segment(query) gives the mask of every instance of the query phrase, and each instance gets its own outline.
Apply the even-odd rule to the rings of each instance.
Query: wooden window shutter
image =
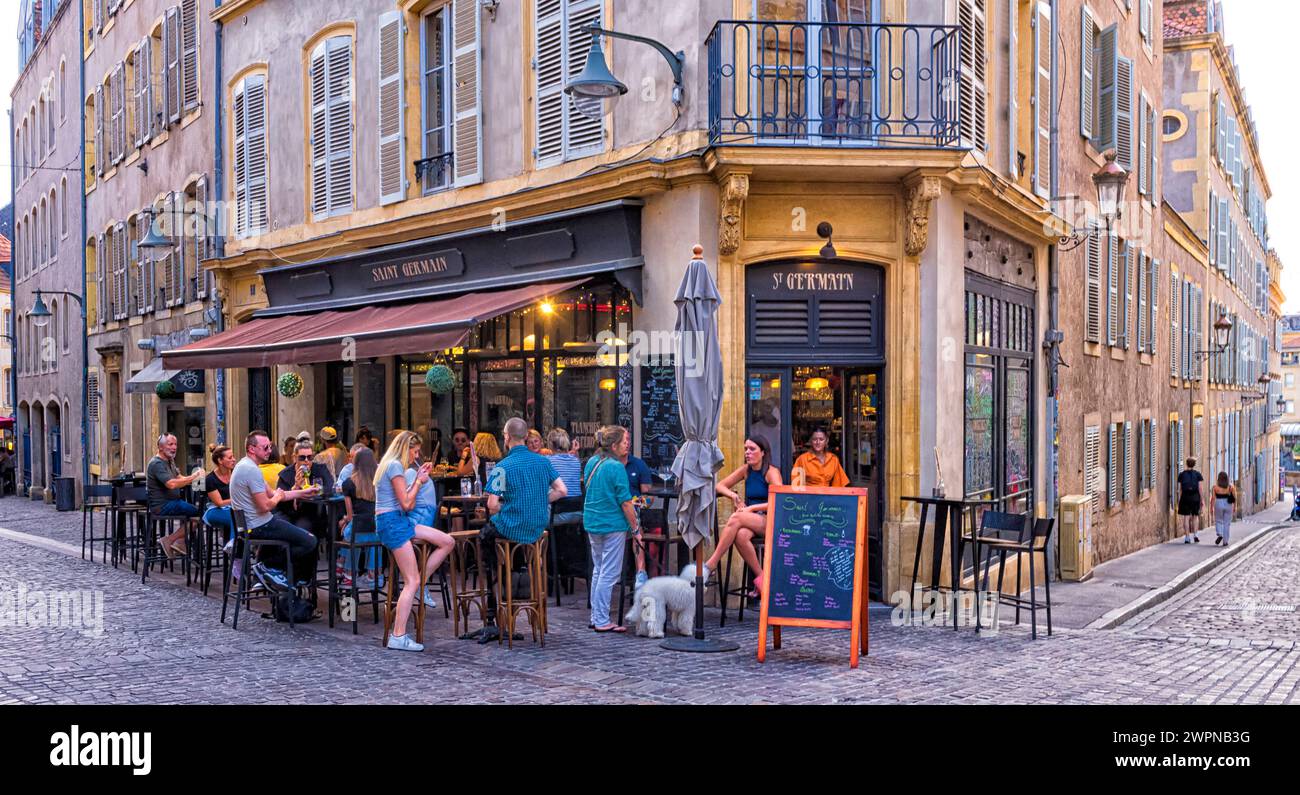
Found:
[[[1147,144],[1148,144],[1147,127],[1146,98],[1139,96],[1139,112],[1138,116],[1139,128],[1138,142],[1139,154],[1137,166],[1138,174],[1138,184],[1139,194],[1145,197],[1148,193],[1149,167]]]
[[[1133,60],[1123,57],[1118,57],[1116,87],[1116,138],[1117,162],[1127,170],[1133,170],[1133,157],[1134,131],[1133,127],[1134,103]]]
[[[406,183],[405,174],[404,117],[403,24],[401,11],[392,11],[380,16],[378,32],[378,55],[379,73],[378,96],[378,155],[380,203],[385,204],[401,201],[405,196]]]
[[[104,99],[102,86],[96,86],[94,94],[94,127],[95,173],[96,177],[101,177],[105,170],[104,166],[105,158],[103,127],[103,105]]]
[[[327,98],[326,93],[326,43],[322,42],[313,53],[310,68],[311,98],[312,103],[311,118],[312,174],[312,211],[314,216],[324,216],[328,211],[328,117],[326,111]]]
[[[565,0],[565,82],[579,76],[583,70],[591,47],[592,37],[582,29],[592,24],[601,25],[603,20],[603,0]],[[604,118],[590,119],[578,112],[571,99],[566,96],[563,102],[565,118],[565,159],[572,159],[601,151],[604,147]],[[985,0],[976,0],[982,6]]]
[[[195,202],[193,223],[195,242],[195,282],[194,289],[196,298],[205,298],[207,294],[207,286],[206,269],[202,263],[212,255],[209,248],[212,231],[209,225],[207,176],[203,174],[195,183]]]
[[[1019,34],[1019,2],[1008,2],[1007,27],[1009,42],[1006,70],[1008,98],[1007,152],[1007,173],[1012,180],[1018,179],[1020,173],[1018,159],[1018,126],[1020,118],[1020,111],[1017,82]]]
[[[1102,321],[1101,268],[1101,243],[1098,237],[1090,234],[1086,242],[1086,339],[1090,342],[1100,342]]]
[[[1107,506],[1112,507],[1117,503],[1120,462],[1119,447],[1120,440],[1114,423],[1107,423]]]
[[[1123,444],[1123,456],[1124,476],[1122,490],[1124,500],[1132,500],[1136,495],[1134,487],[1134,475],[1135,471],[1134,460],[1133,430],[1131,421],[1126,421],[1124,425]]]
[[[127,146],[126,125],[125,65],[123,61],[117,65],[114,77],[114,103],[115,115],[114,124],[115,142],[114,146],[115,162],[119,162],[125,158]]]
[[[1157,188],[1160,176],[1158,151],[1161,144],[1161,136],[1159,132],[1159,120],[1154,106],[1148,102],[1146,127],[1147,143],[1147,156],[1149,160],[1147,185],[1149,194],[1153,203],[1158,203],[1160,200]]]
[[[235,237],[240,238],[246,237],[248,224],[247,191],[247,104],[248,85],[255,76],[246,78],[236,85],[232,98],[233,140],[232,176],[231,184],[233,189],[235,220]]]
[[[959,25],[961,30],[960,69],[961,98],[959,116],[959,126],[964,145],[982,151],[987,150],[987,79],[986,0],[957,0]]]
[[[1113,25],[1102,30],[1100,34],[1096,61],[1098,92],[1097,128],[1095,142],[1095,147],[1102,151],[1116,147],[1117,114],[1118,40],[1118,29]]]
[[[124,223],[120,221],[116,226],[114,232],[114,246],[119,275],[119,313],[124,319],[130,315],[129,299],[129,275],[127,270],[129,242]]]
[[[1132,327],[1133,290],[1132,265],[1132,251],[1127,241],[1120,240],[1120,265],[1119,273],[1123,283],[1120,293],[1121,302],[1120,344],[1126,350],[1131,347]]]
[[[95,238],[96,248],[96,260],[97,302],[99,320],[101,324],[107,323],[110,315],[108,302],[109,284],[108,270],[109,262],[105,245],[105,236],[101,234]]]
[[[1219,218],[1218,223],[1219,266],[1222,271],[1229,272],[1231,268],[1230,229],[1230,216],[1228,200],[1220,197],[1218,207]]]
[[[245,177],[246,209],[244,233],[249,235],[265,233],[268,227],[269,207],[268,183],[269,175],[269,155],[267,143],[268,118],[267,109],[267,83],[265,75],[255,75],[245,79],[246,167]]]
[[[1099,456],[1100,440],[1100,429],[1096,426],[1087,426],[1085,430],[1084,443],[1084,459],[1085,479],[1084,488],[1090,499],[1091,511],[1095,517],[1100,508],[1100,481],[1101,477]]]
[[[134,65],[132,77],[132,98],[134,110],[133,143],[137,148],[142,146],[148,139],[145,129],[147,128],[147,109],[144,104],[146,95],[144,88],[148,73],[144,58],[145,52],[143,42],[137,47],[134,57]]]
[[[93,0],[93,28],[97,31],[104,25],[104,0]]]
[[[1141,36],[1145,40],[1150,40],[1151,34],[1152,0],[1140,0],[1139,21],[1139,28]]]
[[[164,87],[166,98],[167,118],[172,122],[178,122],[182,114],[182,77],[181,73],[182,51],[181,29],[179,7],[173,7],[166,10],[163,28],[165,60],[165,76]]]
[[[564,123],[566,98],[563,91],[565,81],[563,44],[564,40],[563,11],[564,0],[534,0],[535,18],[535,55],[534,70],[536,83],[535,116],[536,142],[533,153],[538,166],[548,165],[564,159]]]
[[[1171,334],[1170,339],[1170,376],[1175,377],[1179,375],[1180,347],[1180,320],[1179,316],[1180,306],[1179,300],[1181,288],[1179,274],[1171,272],[1170,310],[1169,314]]]
[[[1034,129],[1035,133],[1033,152],[1035,168],[1033,182],[1035,193],[1041,197],[1050,198],[1051,144],[1051,103],[1053,80],[1051,65],[1052,48],[1051,33],[1051,8],[1048,3],[1039,0],[1034,18],[1035,24],[1035,45],[1036,79],[1034,85],[1033,107],[1035,115]]]
[[[1159,322],[1158,302],[1159,288],[1160,260],[1149,257],[1148,298],[1149,326],[1150,333],[1148,337],[1149,353],[1154,356],[1157,352],[1157,329]]]
[[[482,58],[482,16],[477,0],[454,0],[453,7],[452,95],[453,103],[453,161],[454,183],[457,187],[479,183],[483,181]]]
[[[1120,296],[1119,287],[1119,239],[1113,236],[1107,236],[1107,295],[1106,299],[1107,319],[1107,344],[1113,346],[1117,344],[1119,335],[1119,300]]]
[[[1216,192],[1212,188],[1209,195],[1208,228],[1208,248],[1209,262],[1211,266],[1218,267],[1219,261],[1217,231],[1218,204]]]
[[[1086,139],[1092,140],[1097,131],[1097,121],[1096,117],[1097,105],[1095,73],[1096,74],[1097,47],[1096,24],[1089,10],[1084,6],[1081,10],[1081,52],[1080,56],[1081,70],[1080,99],[1080,134]],[[1013,7],[1017,4],[1011,1]]]
[[[1137,270],[1137,351],[1146,352],[1149,333],[1148,328],[1148,312],[1147,289],[1148,276],[1147,255],[1143,252],[1139,251],[1135,259]]]
[[[352,119],[352,43],[350,37],[335,37],[329,40],[326,52],[329,178],[329,210],[331,214],[349,210],[353,204],[352,156],[353,142]]]
[[[143,39],[141,45],[142,92],[143,96],[142,101],[144,116],[142,121],[138,124],[144,142],[148,142],[159,129],[158,120],[158,101],[154,86],[153,53],[153,38],[147,34]]]
[[[180,35],[182,56],[181,69],[182,99],[183,107],[187,110],[196,108],[200,103],[199,20],[197,0],[181,0],[180,13]]]

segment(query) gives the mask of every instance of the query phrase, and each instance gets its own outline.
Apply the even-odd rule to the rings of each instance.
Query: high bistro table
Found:
[[[928,514],[932,505],[935,512],[935,531],[931,564],[931,583],[928,590],[941,591],[940,576],[946,534],[950,545],[950,591],[956,598],[961,589],[961,555],[964,544],[962,526],[967,509],[982,506],[997,505],[997,500],[964,500],[917,496],[902,496],[901,500],[921,504],[921,514],[912,577],[912,593],[915,595]],[[973,547],[973,560],[979,561],[978,542],[978,533],[973,523],[970,536]],[[975,611],[977,631],[982,628],[978,604]],[[953,615],[954,630],[958,629],[958,614],[954,608]],[[978,593],[978,576],[972,588]]]
[[[680,500],[680,490],[675,486],[662,485],[654,487],[640,496],[658,498],[664,500],[664,524],[662,537],[652,535],[647,537],[643,533],[643,540],[647,543],[661,543],[660,564],[660,575],[668,575],[672,573],[668,570],[669,560],[669,548],[673,540],[670,531],[671,505],[673,500]],[[684,543],[679,535],[676,541]]]
[[[335,563],[337,535],[340,531],[339,524],[346,508],[344,496],[339,495],[322,495],[299,499],[300,502],[315,506],[325,518],[326,526],[324,537],[326,550],[325,554],[327,562],[327,611],[329,615],[328,626],[333,629],[338,601],[337,575]]]
[[[441,503],[450,507],[457,507],[461,509],[459,514],[448,513],[448,530],[453,533],[469,529],[469,520],[477,507],[487,505],[487,495],[470,496],[466,497],[457,494],[453,495],[449,494],[442,497]]]

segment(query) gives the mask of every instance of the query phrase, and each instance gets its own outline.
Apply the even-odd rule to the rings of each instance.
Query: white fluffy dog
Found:
[[[650,579],[634,593],[632,616],[636,622],[636,635],[645,637],[665,638],[665,623],[670,617],[673,629],[680,635],[687,636],[693,634],[695,614],[695,601],[694,584],[695,568],[693,564],[687,566],[678,577],[662,576]]]

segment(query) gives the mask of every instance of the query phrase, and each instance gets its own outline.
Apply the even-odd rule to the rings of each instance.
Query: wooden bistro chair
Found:
[[[478,531],[457,530],[450,532],[455,542],[450,562],[451,605],[454,637],[461,638],[463,622],[465,632],[469,631],[471,609],[477,609],[480,621],[486,623],[488,595],[486,572],[480,572],[480,544]]]
[[[496,540],[498,565],[497,578],[497,622],[500,632],[499,643],[504,639],[512,649],[517,616],[522,612],[527,614],[533,641],[544,647],[544,637],[547,630],[546,559],[547,535],[544,531],[542,535],[535,543],[517,543],[501,537]],[[528,597],[515,596],[512,576],[518,560],[527,574],[529,588]]]
[[[1036,596],[1036,576],[1035,553],[1043,553],[1045,561],[1049,541],[1055,518],[1034,519],[1029,537],[1025,538],[1023,532],[1016,538],[982,538],[979,543],[990,552],[998,554],[1000,567],[997,585],[1000,603],[1014,605],[1016,609],[1016,625],[1020,624],[1020,610],[1025,607],[1031,614],[1031,639],[1037,639],[1036,615],[1039,609],[1046,609],[1048,636],[1052,634],[1049,572],[1044,571],[1045,600],[1043,605],[1038,604]],[[1008,595],[1002,593],[1007,557],[1010,552],[1028,559],[1029,577],[1029,599],[1019,595]],[[985,557],[984,581],[987,587],[989,556]]]

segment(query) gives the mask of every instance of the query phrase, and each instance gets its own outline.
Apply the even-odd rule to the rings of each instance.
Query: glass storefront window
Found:
[[[981,499],[986,498],[993,488],[993,448],[994,372],[991,357],[979,355],[967,356],[965,395],[965,490],[968,496]]]

